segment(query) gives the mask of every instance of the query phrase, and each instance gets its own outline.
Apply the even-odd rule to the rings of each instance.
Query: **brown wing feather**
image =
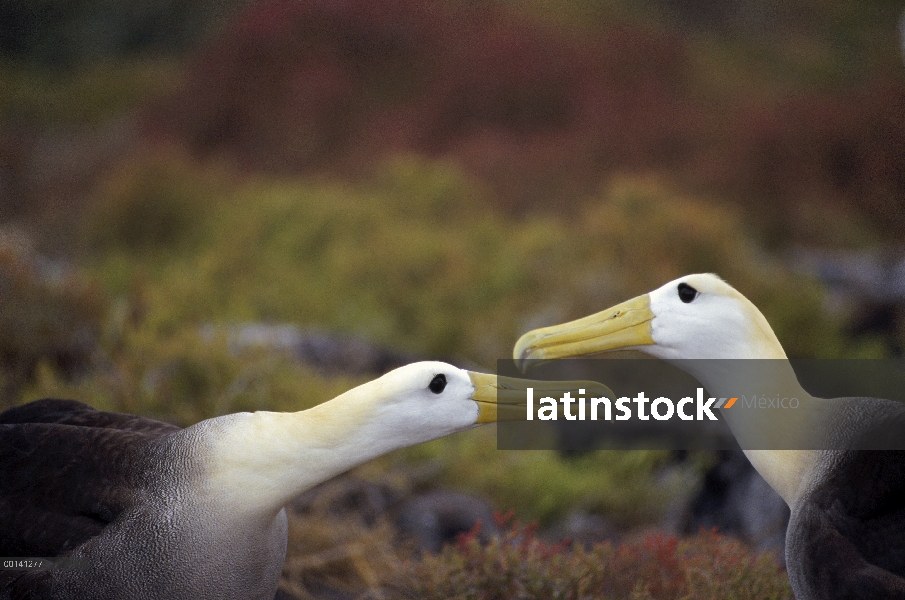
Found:
[[[177,426],[144,417],[134,415],[99,411],[83,403],[71,400],[51,399],[42,399],[23,405],[11,408],[0,414],[0,424],[51,423],[90,427],[96,427],[156,434],[170,433],[180,430]]]
[[[65,554],[97,534],[123,510],[141,499],[144,493],[140,463],[150,448],[163,436],[180,431],[179,427],[145,418],[98,411],[78,402],[62,400],[41,400],[0,413],[0,556],[56,556]]]

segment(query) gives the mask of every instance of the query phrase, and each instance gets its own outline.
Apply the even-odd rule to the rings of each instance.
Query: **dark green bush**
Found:
[[[218,193],[226,181],[222,178],[211,177],[210,173],[176,151],[166,152],[148,152],[120,165],[106,176],[90,204],[83,221],[83,235],[88,246],[97,253],[111,255],[124,253],[131,258],[137,254],[185,252],[198,240],[197,233],[204,225],[199,221],[215,208]]]
[[[184,162],[151,157],[121,171],[97,206],[90,239],[107,251],[99,255],[98,272],[115,293],[126,293],[134,276],[147,277],[147,326],[161,334],[212,321],[286,321],[362,335],[389,347],[436,358],[459,356],[489,366],[508,356],[514,339],[529,327],[588,314],[690,272],[711,271],[720,274],[761,306],[792,356],[825,357],[848,353],[840,327],[812,308],[822,300],[820,287],[774,262],[757,246],[738,211],[678,193],[650,179],[622,179],[599,192],[594,203],[574,217],[508,219],[490,206],[483,190],[451,165],[411,158],[394,160],[372,181],[353,185],[307,180],[255,179],[217,195],[227,185]]]
[[[85,370],[91,361],[100,334],[106,307],[106,297],[97,285],[64,263],[51,261],[37,254],[23,236],[6,231],[0,238],[0,400],[9,401],[23,385],[33,378],[39,365],[43,362],[53,366],[63,375],[71,375]]]

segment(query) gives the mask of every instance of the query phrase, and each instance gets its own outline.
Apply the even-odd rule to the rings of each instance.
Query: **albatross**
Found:
[[[0,555],[11,557],[67,557],[72,569],[0,571],[0,599],[109,600],[127,599],[272,599],[276,592],[287,548],[287,518],[283,506],[307,489],[382,454],[487,423],[524,415],[524,393],[517,390],[523,384],[558,389],[555,382],[531,382],[466,371],[438,361],[406,365],[308,410],[291,413],[266,412],[240,413],[209,419],[185,429],[143,417],[98,411],[77,401],[46,399],[12,408],[0,415]]]
[[[758,415],[769,411],[722,410],[722,417],[739,440],[754,441],[744,452],[753,465],[791,509],[786,546],[787,568],[793,590],[798,600],[863,599],[905,599],[905,452],[897,449],[859,450],[876,439],[905,439],[905,404],[877,398],[815,398],[802,389],[782,347],[763,314],[738,291],[713,274],[695,274],[676,279],[655,290],[588,317],[526,333],[516,343],[512,355],[524,368],[530,359],[541,361],[621,350],[636,350],[673,363],[691,374],[715,397],[739,397],[739,384],[752,387],[769,384],[786,396],[800,398],[800,406],[779,418]],[[735,364],[731,361],[706,362],[682,359],[773,359],[743,362],[730,373],[719,365]],[[803,436],[810,441],[795,445]]]

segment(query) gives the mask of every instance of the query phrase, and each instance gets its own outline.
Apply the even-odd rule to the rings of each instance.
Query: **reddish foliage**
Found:
[[[456,5],[438,0],[342,0],[334,1],[264,0],[248,9],[202,52],[189,72],[185,90],[149,111],[145,124],[152,135],[183,139],[196,154],[229,153],[253,168],[299,171],[327,166],[356,165],[397,149],[456,156],[467,166],[516,197],[541,177],[559,185],[572,179],[595,187],[601,165],[635,164],[655,166],[673,159],[692,107],[683,89],[685,56],[679,38],[638,28],[621,28],[582,37],[541,24],[488,3]],[[520,184],[524,190],[505,188]]]
[[[483,527],[482,521],[478,520],[470,531],[458,535],[456,539],[457,546],[460,552],[464,553],[468,553],[470,549],[480,540],[480,533]]]
[[[460,537],[456,546],[447,548],[438,556],[425,556],[420,562],[408,564],[409,585],[419,598],[459,597],[497,599],[540,597],[571,599],[609,598],[662,599],[687,598],[706,599],[711,598],[790,599],[791,593],[786,576],[771,557],[752,553],[738,543],[710,531],[682,540],[663,534],[654,534],[616,546],[604,544],[591,548],[573,547],[567,542],[552,544],[536,539],[533,526],[522,526],[509,515],[496,519],[503,532],[502,537],[483,545],[478,537],[479,527]]]
[[[704,99],[694,92],[685,43],[676,35],[638,25],[611,26],[581,33],[534,21],[494,3],[457,3],[446,0],[261,0],[236,17],[196,58],[183,90],[145,112],[148,135],[181,140],[197,155],[228,154],[251,168],[295,172],[324,169],[352,173],[393,151],[410,151],[450,157],[492,186],[502,203],[517,207],[557,202],[593,191],[612,170],[668,169],[695,185],[705,184],[732,197],[767,199],[779,205],[796,198],[845,198],[893,229],[905,226],[905,84],[872,82],[844,93],[793,96],[775,106],[737,106],[722,98]]]
[[[876,81],[841,93],[790,97],[770,113],[753,107],[740,112],[723,175],[729,185],[755,191],[772,198],[843,196],[878,222],[900,230],[905,224],[905,85],[880,81]]]

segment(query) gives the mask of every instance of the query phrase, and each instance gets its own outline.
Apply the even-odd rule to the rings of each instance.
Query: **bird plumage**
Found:
[[[156,490],[162,496],[185,483],[183,475],[186,458],[173,451],[169,444],[183,429],[147,418],[99,411],[76,401],[46,399],[10,409],[0,415],[0,463],[3,475],[0,479],[0,551],[9,556],[58,557],[86,548],[125,515],[159,503],[149,491]],[[5,591],[11,599],[22,593],[27,598],[65,597],[49,571],[4,571],[1,576],[0,599]]]

